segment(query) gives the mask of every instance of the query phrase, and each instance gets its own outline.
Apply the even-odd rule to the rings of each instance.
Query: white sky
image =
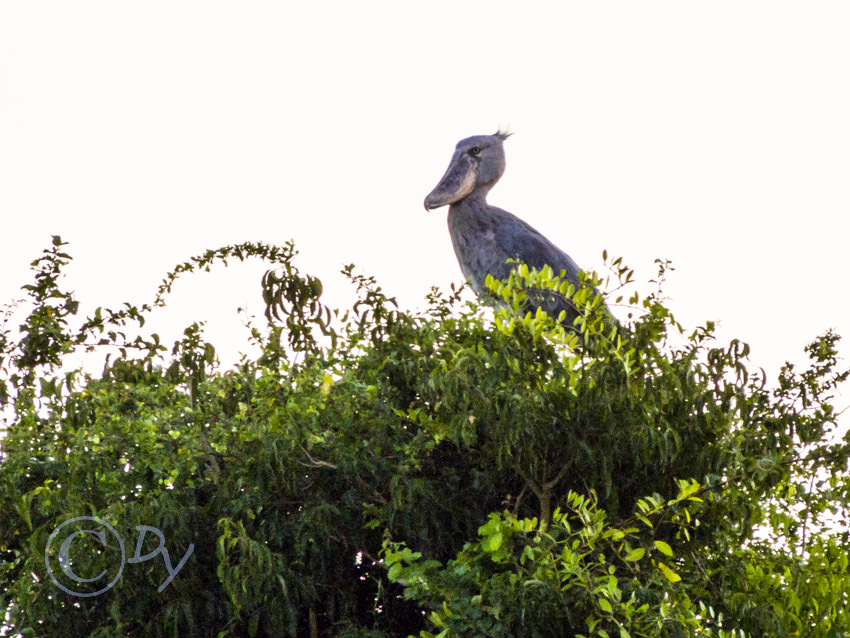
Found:
[[[8,301],[28,278],[28,263],[59,233],[75,258],[68,280],[86,309],[150,300],[161,277],[175,264],[206,249],[248,240],[297,241],[300,267],[322,278],[331,306],[348,300],[340,266],[353,261],[407,307],[420,306],[428,287],[461,280],[445,223],[446,209],[425,213],[421,202],[442,175],[457,139],[506,127],[516,133],[506,144],[508,169],[489,201],[523,217],[587,268],[600,268],[603,247],[636,268],[641,282],[654,275],[653,258],[671,258],[676,268],[667,288],[673,310],[686,326],[719,319],[721,336],[750,342],[753,362],[774,374],[783,360],[802,361],[802,347],[830,326],[845,335],[844,356],[850,358],[850,303],[844,282],[850,232],[850,6],[847,2],[727,1],[497,2],[493,1],[121,2],[0,3],[0,301]],[[234,359],[245,335],[235,309],[246,305],[260,316],[259,277],[266,267],[254,263],[184,279],[153,324],[169,340],[194,319],[204,318],[225,363]]]

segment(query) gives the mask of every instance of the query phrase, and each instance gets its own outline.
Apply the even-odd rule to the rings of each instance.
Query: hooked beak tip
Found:
[[[455,157],[450,164],[448,169],[436,187],[425,197],[424,204],[427,211],[453,204],[467,196],[473,189],[476,183],[477,173],[475,166],[468,161],[463,161]]]

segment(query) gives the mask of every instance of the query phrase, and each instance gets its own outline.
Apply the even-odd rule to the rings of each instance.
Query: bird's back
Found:
[[[530,225],[516,216],[499,208],[487,205],[472,206],[467,202],[460,202],[449,209],[448,223],[454,249],[464,275],[470,280],[473,288],[478,294],[487,296],[485,284],[487,273],[498,279],[507,279],[513,266],[508,260],[517,260],[539,270],[548,264],[557,276],[562,272],[564,278],[574,283],[578,280],[579,267],[571,258]],[[529,306],[532,311],[539,306],[556,318],[562,309],[567,312],[567,322],[571,323],[577,314],[575,307],[565,299],[548,295],[544,297],[531,293]]]

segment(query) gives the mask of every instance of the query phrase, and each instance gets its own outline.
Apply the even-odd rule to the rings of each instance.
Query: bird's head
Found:
[[[427,211],[460,201],[475,190],[484,196],[502,175],[505,169],[505,157],[502,143],[511,134],[500,131],[492,135],[482,135],[465,138],[458,143],[448,169],[438,184],[425,199],[424,204]]]

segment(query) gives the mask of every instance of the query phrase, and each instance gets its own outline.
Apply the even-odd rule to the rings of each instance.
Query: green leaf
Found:
[[[657,565],[662,572],[668,580],[675,583],[681,581],[681,576],[675,572],[663,563],[659,561]]]
[[[387,576],[391,581],[397,581],[400,575],[403,570],[403,566],[399,563],[395,563],[390,566],[388,571]]]
[[[609,601],[603,597],[599,597],[598,600],[598,605],[604,612],[609,613],[613,613],[613,609]]]
[[[664,541],[656,540],[654,542],[655,548],[662,553],[669,557],[673,557],[673,552],[670,546]]]
[[[634,562],[641,560],[645,554],[645,548],[634,548],[629,551],[623,559],[627,561]]]
[[[482,545],[483,549],[489,553],[493,553],[499,550],[502,545],[503,541],[503,536],[501,532],[494,533],[483,540]]]

